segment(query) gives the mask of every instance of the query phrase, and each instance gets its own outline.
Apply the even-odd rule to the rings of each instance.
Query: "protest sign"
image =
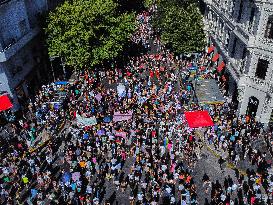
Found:
[[[126,121],[131,119],[132,117],[133,112],[132,110],[127,113],[114,112],[113,121],[115,122],[122,121]]]
[[[119,84],[117,87],[118,96],[120,97],[124,96],[124,92],[126,92],[126,89],[124,85],[120,83]]]
[[[81,115],[76,114],[76,119],[78,124],[85,126],[89,126],[96,125],[97,123],[97,121],[95,117],[88,118],[80,116]]]

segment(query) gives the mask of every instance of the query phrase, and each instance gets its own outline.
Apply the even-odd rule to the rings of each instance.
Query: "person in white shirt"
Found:
[[[138,194],[137,193],[138,201],[142,202],[143,200],[143,194],[144,193],[140,192]]]

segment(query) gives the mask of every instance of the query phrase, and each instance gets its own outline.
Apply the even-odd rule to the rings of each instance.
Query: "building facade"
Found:
[[[273,43],[273,0],[204,0],[205,4],[205,29],[208,35],[208,52],[211,53],[215,66],[221,70],[224,66],[224,73],[228,75],[228,85],[229,94],[235,96],[238,101],[239,114],[247,114],[255,116],[257,120],[267,125],[270,123],[272,117],[273,99]]]
[[[43,82],[45,76],[48,76],[47,67],[47,52],[44,46],[41,29],[41,22],[40,20],[42,15],[56,4],[52,5],[53,0],[49,2],[46,0],[0,0],[0,94],[8,93],[14,105],[13,109],[18,110],[23,103],[32,95],[36,87]]]

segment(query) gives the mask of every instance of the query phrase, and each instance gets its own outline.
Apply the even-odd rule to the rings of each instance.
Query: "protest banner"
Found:
[[[126,138],[127,133],[122,131],[116,131],[115,136],[124,138],[125,140]]]
[[[78,124],[85,126],[89,126],[96,125],[97,123],[97,121],[95,117],[88,118],[80,116],[81,115],[76,114],[76,119]]]
[[[131,119],[132,117],[133,112],[132,110],[127,113],[114,112],[113,121],[115,122],[122,121],[126,121]]]

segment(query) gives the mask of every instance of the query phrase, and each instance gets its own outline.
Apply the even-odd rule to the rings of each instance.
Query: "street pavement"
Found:
[[[214,150],[214,148],[206,143],[206,140],[203,139],[203,132],[201,129],[196,131],[198,141],[199,137],[202,141],[203,147],[198,154],[200,157],[196,164],[194,168],[190,168],[192,171],[194,179],[197,189],[197,193],[199,204],[204,204],[206,197],[210,201],[210,187],[203,186],[202,178],[205,173],[208,175],[212,182],[218,181],[223,182],[226,176],[230,175],[235,183],[238,183],[235,176],[235,172],[232,168],[235,166],[229,166],[228,162],[222,171],[218,163],[219,156],[227,156],[220,151]],[[129,197],[130,193],[129,188],[122,192],[116,188],[112,178],[109,182],[106,180],[104,185],[105,189],[105,195],[103,199],[102,204],[103,204],[110,198],[114,196],[115,197],[114,204],[125,205],[129,204]],[[62,136],[60,145],[55,155],[55,159],[52,167],[57,169],[56,173],[54,174],[56,178],[60,175],[60,167],[63,167],[64,152],[66,148],[65,145],[66,136],[68,135],[70,123],[66,123],[63,129],[58,137]],[[122,170],[126,178],[129,173],[131,165],[135,162],[133,157],[128,157]],[[242,173],[248,168],[256,169],[256,166],[252,167],[247,161],[243,161],[239,163],[237,168],[241,170]],[[180,92],[181,88],[181,76],[179,70],[176,70],[177,81],[173,88],[177,91],[175,92]],[[109,85],[107,79],[105,78],[102,83],[108,88],[116,88],[118,82],[114,84]],[[23,197],[26,192],[30,187],[34,187],[36,184],[36,182],[32,181],[30,186],[23,191],[21,195]],[[155,53],[158,51],[158,47],[151,44],[151,53]],[[44,204],[54,204],[48,197]],[[143,75],[139,77],[144,77],[148,75],[148,72],[141,74]],[[95,181],[97,177],[96,173],[91,180]],[[206,188],[208,188],[208,192],[206,193]],[[130,141],[129,145],[134,142]],[[172,140],[176,140],[174,136]],[[180,196],[176,195],[176,199]],[[53,192],[49,192],[48,195],[49,195]],[[45,148],[40,152],[43,152]],[[159,129],[159,126],[156,127]],[[141,176],[144,177],[144,174]]]

